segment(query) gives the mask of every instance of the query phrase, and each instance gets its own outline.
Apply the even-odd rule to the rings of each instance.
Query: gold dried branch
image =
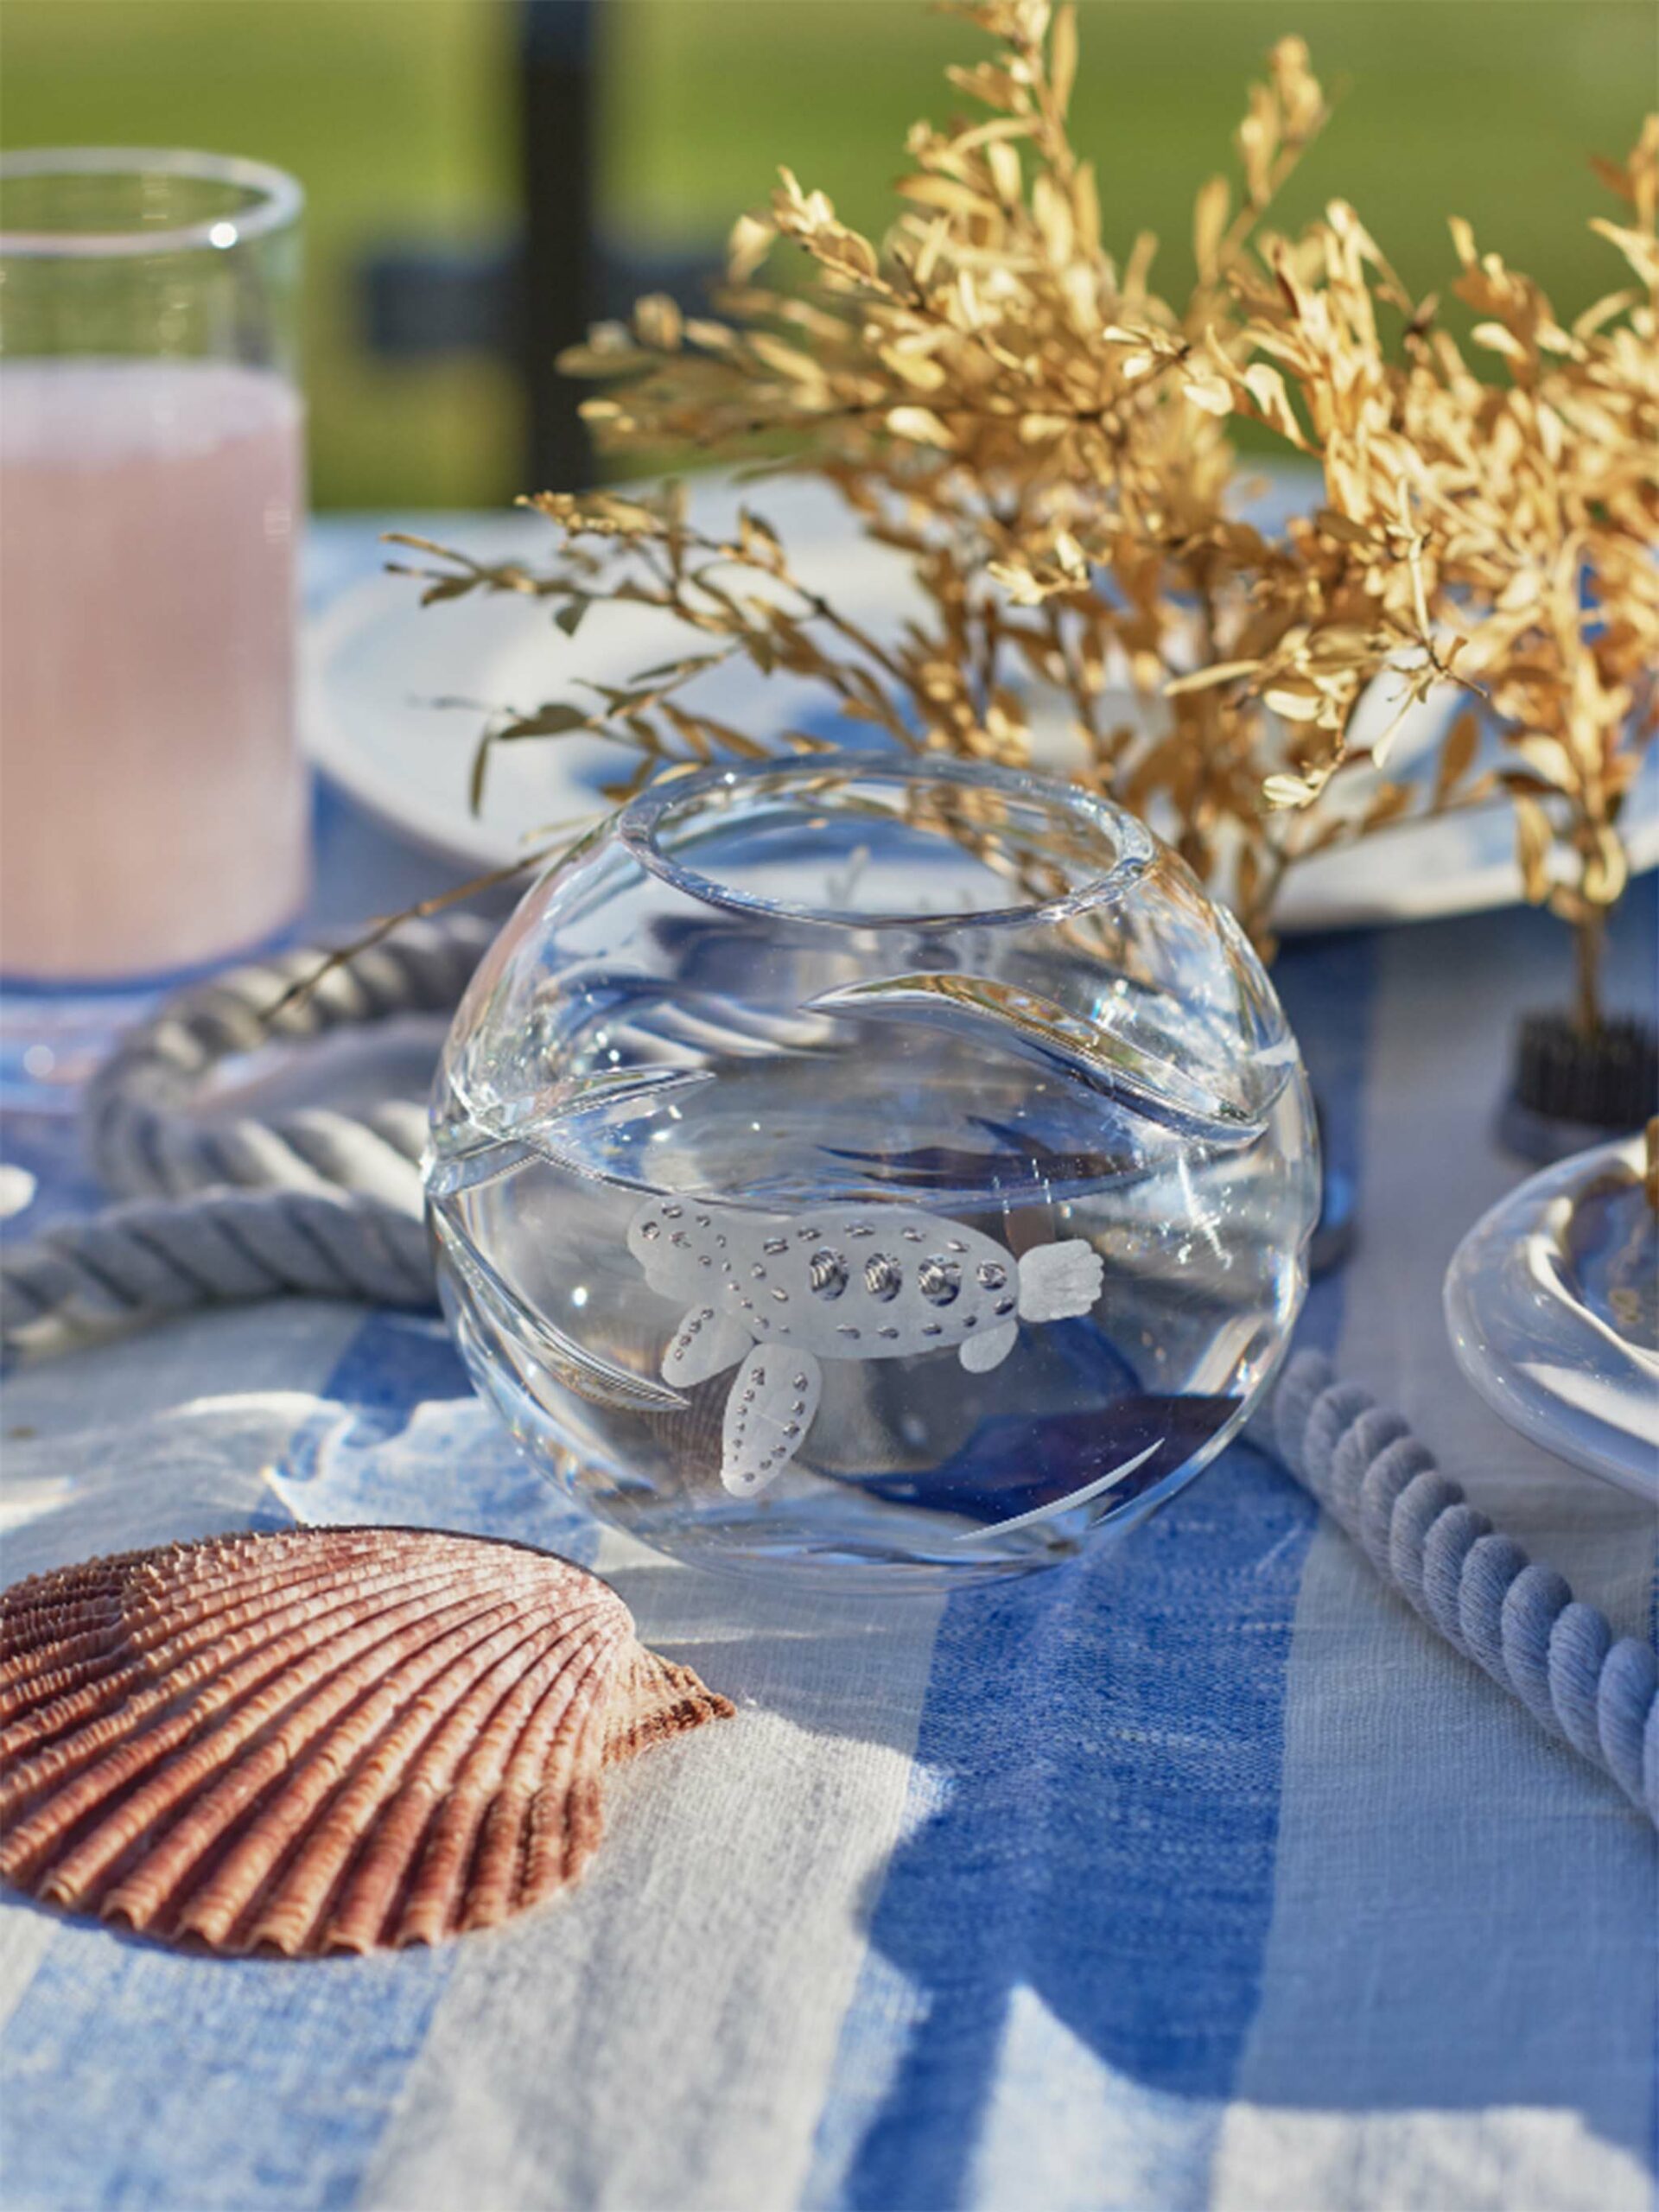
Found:
[[[1607,179],[1627,203],[1625,220],[1597,226],[1637,280],[1563,329],[1539,290],[1452,226],[1478,369],[1403,286],[1345,203],[1294,241],[1266,228],[1274,197],[1328,115],[1301,40],[1281,40],[1235,135],[1236,173],[1205,182],[1194,206],[1195,286],[1181,302],[1152,289],[1153,239],[1109,250],[1091,167],[1070,143],[1065,114],[1078,62],[1076,11],[1039,0],[976,0],[954,10],[995,41],[990,57],[948,73],[976,112],[944,128],[913,126],[895,221],[880,241],[861,235],[785,169],[768,206],[734,226],[726,288],[703,318],[654,295],[563,358],[564,368],[606,386],[582,410],[602,448],[641,456],[769,454],[834,486],[870,539],[908,561],[919,604],[897,634],[876,636],[805,586],[776,533],[753,511],[723,539],[690,525],[682,491],[535,499],[562,540],[547,572],[446,558],[425,574],[429,597],[490,588],[545,596],[570,635],[596,600],[651,606],[677,620],[697,650],[634,681],[492,725],[479,760],[501,743],[601,730],[636,753],[620,797],[672,761],[737,759],[821,742],[801,731],[735,731],[701,710],[697,685],[729,659],[811,682],[841,716],[875,725],[892,744],[1023,766],[1033,754],[1150,819],[1265,944],[1282,880],[1306,857],[1427,813],[1503,798],[1515,804],[1526,887],[1580,926],[1587,952],[1584,1018],[1594,1020],[1594,942],[1624,879],[1618,812],[1655,727],[1659,613],[1655,212],[1659,124]],[[1426,784],[1383,776],[1391,736],[1356,743],[1355,710],[1379,683],[1403,715],[1446,683],[1469,695]],[[1266,423],[1323,479],[1302,511],[1272,534],[1248,522],[1231,417]],[[779,240],[800,249],[808,275],[791,289],[765,281]],[[1504,745],[1496,770],[1480,766],[1479,717],[1494,718]]]
[[[1503,749],[1492,779],[1513,801],[1524,889],[1575,927],[1580,952],[1578,1020],[1587,1033],[1599,1025],[1599,938],[1628,876],[1620,814],[1659,721],[1659,254],[1653,226],[1659,190],[1659,118],[1650,118],[1625,165],[1598,167],[1634,208],[1634,224],[1591,226],[1622,253],[1637,283],[1601,300],[1565,328],[1539,288],[1478,247],[1466,224],[1451,225],[1460,270],[1452,289],[1478,315],[1469,343],[1499,364],[1495,376],[1476,372],[1453,340],[1407,299],[1352,211],[1338,202],[1298,246],[1274,251],[1272,288],[1241,291],[1253,361],[1231,373],[1232,404],[1267,420],[1281,403],[1310,425],[1332,510],[1306,550],[1311,573],[1319,564],[1318,537],[1348,541],[1375,610],[1370,653],[1401,669],[1401,648],[1414,638],[1425,659],[1404,681],[1409,691],[1452,674],[1481,696]],[[1348,707],[1313,664],[1346,647],[1344,611],[1313,600],[1315,619],[1295,643],[1311,722],[1325,741],[1300,790],[1273,793],[1295,802],[1315,796],[1345,762]],[[1442,783],[1455,783],[1474,760],[1473,729],[1459,723],[1441,755]],[[1404,339],[1392,355],[1378,340],[1378,304],[1406,314]],[[1249,678],[1262,691],[1283,680],[1282,652]]]

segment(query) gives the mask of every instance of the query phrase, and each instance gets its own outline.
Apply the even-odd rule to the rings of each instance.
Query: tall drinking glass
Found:
[[[293,726],[296,540],[303,510],[303,411],[294,369],[301,190],[282,172],[252,162],[178,151],[72,149],[16,153],[0,159],[0,1081],[13,1102],[62,1099],[148,989],[270,939],[296,918],[306,887],[307,793]]]

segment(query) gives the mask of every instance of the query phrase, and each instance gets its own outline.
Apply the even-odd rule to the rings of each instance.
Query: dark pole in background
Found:
[[[362,260],[359,278],[364,340],[375,357],[409,364],[478,353],[512,363],[524,395],[526,451],[514,470],[513,489],[582,490],[596,481],[600,468],[577,412],[584,386],[558,375],[554,361],[601,315],[626,315],[634,299],[647,292],[667,292],[688,312],[697,312],[720,269],[719,241],[664,250],[602,238],[598,217],[599,72],[603,64],[604,21],[600,0],[514,0],[511,51],[519,130],[519,222],[510,231],[468,242],[444,243],[417,236],[375,242]]]
[[[580,489],[592,481],[594,465],[589,442],[576,411],[582,387],[558,376],[553,365],[558,351],[582,338],[600,297],[594,177],[598,153],[594,72],[598,39],[598,0],[520,0],[518,67],[524,219],[518,340],[528,414],[529,489]]]

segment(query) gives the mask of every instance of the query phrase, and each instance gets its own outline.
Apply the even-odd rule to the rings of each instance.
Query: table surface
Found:
[[[1238,1446],[1126,1545],[1002,1591],[861,1611],[709,1580],[594,1527],[530,1471],[474,1398],[437,1321],[301,1301],[218,1313],[12,1375],[5,1389],[5,1579],[73,1557],[228,1528],[382,1518],[510,1535],[567,1551],[614,1579],[647,1638],[734,1699],[740,1718],[639,1761],[611,1785],[608,1841],[579,1892],[513,1928],[428,1953],[293,1965],[185,1958],[10,1900],[0,1912],[0,2199],[14,2208],[1648,2208],[1654,2196],[1659,1853],[1626,1802],[1408,1614],[1282,1472]],[[1566,996],[1569,947],[1547,917],[1513,912],[1294,944],[1276,972],[1359,1198],[1358,1251],[1312,1294],[1301,1331],[1415,1428],[1475,1502],[1630,1633],[1653,1632],[1656,1528],[1652,1510],[1554,1461],[1503,1428],[1459,1379],[1440,1324],[1440,1281],[1462,1230],[1522,1172],[1493,1145],[1492,1118],[1516,1014]],[[319,918],[341,920],[428,891],[442,872],[327,798],[319,805]],[[36,1220],[96,1202],[63,1135],[20,1121],[13,1150],[43,1178]],[[1616,996],[1652,1004],[1656,907],[1651,878],[1624,905],[1612,948]],[[373,564],[366,519],[321,525],[312,545],[315,598]]]

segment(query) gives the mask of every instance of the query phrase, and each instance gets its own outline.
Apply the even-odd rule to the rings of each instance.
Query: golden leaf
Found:
[[[1194,257],[1200,276],[1207,281],[1215,272],[1217,252],[1227,226],[1230,207],[1230,189],[1225,176],[1218,175],[1211,178],[1200,189],[1194,208]]]
[[[1254,363],[1243,372],[1243,382],[1264,421],[1299,449],[1306,450],[1306,442],[1289,403],[1283,378],[1279,371],[1263,363]]]
[[[1613,224],[1601,218],[1592,219],[1589,227],[1617,246],[1644,283],[1651,287],[1659,286],[1659,241],[1650,235]]]
[[[1550,887],[1548,856],[1553,839],[1549,819],[1539,800],[1518,792],[1512,798],[1516,826],[1516,851],[1524,894],[1529,903],[1541,904],[1548,897]]]
[[[677,352],[683,334],[683,319],[677,303],[668,295],[658,293],[645,296],[635,302],[632,319],[635,331],[642,343],[663,352]]]
[[[886,427],[897,437],[936,447],[947,451],[954,450],[955,441],[946,423],[931,410],[914,405],[903,405],[890,409],[885,416]]]
[[[1410,810],[1416,795],[1414,787],[1410,785],[1384,783],[1367,808],[1364,819],[1366,830],[1376,830],[1400,818]]]
[[[1019,157],[1013,146],[998,140],[987,148],[987,160],[992,180],[999,197],[1006,206],[1019,202],[1022,188],[1022,177]]]
[[[1527,348],[1503,324],[1484,321],[1476,325],[1471,334],[1474,340],[1519,364],[1523,364],[1530,358]]]
[[[1577,769],[1567,747],[1559,740],[1535,731],[1511,740],[1512,746],[1542,783],[1563,792],[1572,790],[1577,779]]]
[[[1219,686],[1255,672],[1262,664],[1255,659],[1214,663],[1191,673],[1172,678],[1162,686],[1164,696],[1169,697]]]
[[[1586,860],[1581,879],[1583,897],[1592,906],[1604,909],[1611,906],[1621,897],[1629,880],[1629,862],[1622,842],[1612,829],[1603,827],[1597,835],[1592,853]]]
[[[1316,719],[1321,712],[1325,695],[1319,687],[1310,683],[1282,683],[1265,690],[1262,703],[1287,721],[1307,721]]]
[[[1303,805],[1317,796],[1321,786],[1318,780],[1284,773],[1276,773],[1267,778],[1263,787],[1264,796],[1268,804],[1274,808],[1287,808]]]
[[[822,385],[824,372],[817,360],[761,329],[749,333],[747,340],[750,351],[766,366],[796,383]]]
[[[1063,118],[1068,110],[1076,77],[1078,58],[1078,44],[1076,7],[1071,4],[1062,7],[1054,21],[1050,44],[1050,81],[1055,108]]]
[[[1443,804],[1468,775],[1477,754],[1479,740],[1479,723],[1474,711],[1466,709],[1457,716],[1443,741],[1436,768],[1433,800],[1437,806]]]
[[[995,214],[995,204],[968,186],[938,175],[921,174],[901,180],[896,188],[905,197],[922,205],[936,207],[952,214]]]
[[[747,213],[738,217],[729,235],[727,251],[728,274],[730,281],[738,284],[747,280],[766,259],[777,232],[774,226],[768,219]]]
[[[1214,416],[1225,416],[1232,411],[1232,397],[1225,385],[1217,378],[1190,378],[1181,386],[1184,396],[1194,405]]]

